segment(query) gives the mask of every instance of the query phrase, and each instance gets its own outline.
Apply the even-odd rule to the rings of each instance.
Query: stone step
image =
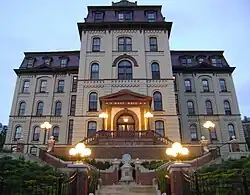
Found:
[[[102,186],[102,187],[97,194],[100,195],[155,195],[157,194],[156,190],[153,186],[149,186],[135,185],[131,184],[133,185],[118,185],[106,186]]]

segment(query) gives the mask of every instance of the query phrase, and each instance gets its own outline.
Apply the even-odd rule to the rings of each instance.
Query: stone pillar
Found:
[[[84,164],[68,164],[68,168],[76,169],[77,173],[77,187],[76,185],[77,191],[76,189],[77,193],[77,194],[86,195],[88,195],[88,190],[89,186],[88,175],[89,168]]]
[[[230,141],[231,145],[231,152],[240,152],[240,147],[238,141],[237,141],[235,136],[232,136],[232,140]]]
[[[19,152],[24,153],[24,149],[25,145],[23,138],[20,138],[17,142],[17,150],[15,151]]]
[[[142,162],[138,159],[140,158],[137,158],[135,162],[135,172],[136,170],[135,175],[136,173],[135,180],[136,184],[139,184],[140,182],[140,176],[139,178],[140,174],[140,167]]]
[[[174,163],[168,167],[168,170],[170,174],[170,179],[171,191],[171,195],[181,195],[186,194],[182,191],[184,188],[184,187],[182,171],[187,171],[191,166],[190,164],[182,163]]]
[[[120,164],[120,161],[116,159],[114,159],[113,163],[112,161],[112,165],[113,165],[115,169],[114,169],[116,173],[116,183],[118,183],[120,178],[119,177],[119,172],[120,166],[119,168]]]
[[[50,136],[50,137],[47,143],[47,152],[53,152],[54,151],[54,147],[55,143],[54,136]]]

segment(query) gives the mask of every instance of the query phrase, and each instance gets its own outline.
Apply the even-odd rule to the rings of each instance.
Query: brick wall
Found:
[[[117,184],[119,181],[117,168],[116,170],[115,168],[114,172],[110,173],[101,172],[101,177],[103,186],[104,185],[110,185]]]
[[[152,182],[153,178],[156,178],[156,172],[140,172],[139,168],[137,168],[136,173],[136,182],[137,184],[146,185],[152,185]]]

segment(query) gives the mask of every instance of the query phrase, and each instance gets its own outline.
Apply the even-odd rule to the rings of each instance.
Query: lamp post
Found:
[[[214,129],[215,125],[214,123],[210,121],[206,121],[203,125],[203,127],[208,129],[209,132],[210,142],[213,143],[212,140],[211,131]]]
[[[47,130],[48,132],[51,128],[52,126],[49,122],[45,122],[41,124],[40,127],[42,129],[44,129],[44,139],[43,144],[47,143],[46,142],[46,138]]]
[[[171,148],[167,148],[166,150],[166,154],[169,156],[176,158],[177,163],[178,161],[181,162],[180,160],[180,156],[182,155],[185,156],[189,154],[189,152],[188,148],[182,147],[182,145],[180,143],[176,142],[174,143],[173,143]]]
[[[85,158],[91,155],[91,150],[90,148],[86,148],[85,144],[83,143],[78,143],[75,147],[70,149],[69,151],[69,155],[71,156],[75,156],[77,157],[77,161],[75,162],[79,163],[82,163]]]
[[[148,112],[144,114],[144,117],[147,118],[147,130],[150,130],[150,118],[154,117],[153,116],[153,114],[149,112]]]
[[[108,114],[104,113],[106,112],[101,112],[103,113],[99,114],[99,118],[102,118],[103,122],[102,120],[102,130],[105,130],[105,119],[108,118]]]

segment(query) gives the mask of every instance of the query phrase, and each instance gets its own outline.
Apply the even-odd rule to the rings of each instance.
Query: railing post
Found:
[[[249,193],[247,179],[245,173],[242,174],[243,182],[244,192],[245,194],[243,195],[248,195]]]
[[[195,185],[196,195],[200,195],[199,184],[198,179],[198,175],[196,171],[194,173],[195,178],[194,176],[195,181]]]
[[[62,194],[62,190],[63,178],[63,174],[61,174],[58,181],[58,194],[56,195],[61,195]]]

